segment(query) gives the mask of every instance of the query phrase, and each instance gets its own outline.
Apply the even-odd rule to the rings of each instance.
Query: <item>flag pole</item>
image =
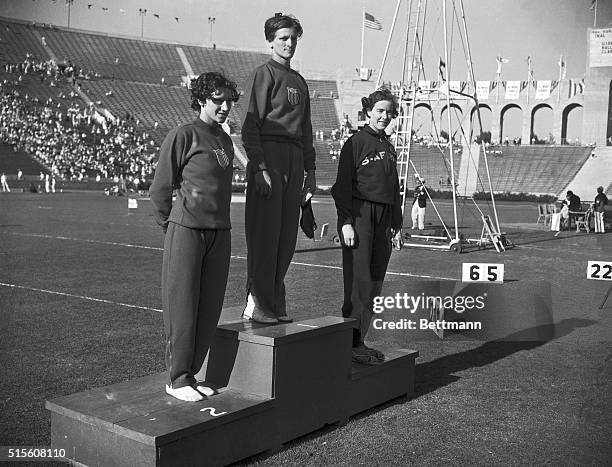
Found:
[[[446,91],[446,106],[448,125],[448,144],[450,160],[451,176],[454,220],[455,234],[455,242],[459,242],[458,222],[457,211],[457,187],[455,183],[454,160],[451,116],[450,85],[450,81],[449,70],[450,66],[448,46],[447,27],[447,23],[446,0],[442,0],[443,27],[444,35],[444,53],[446,66],[445,67],[445,77],[448,87]]]
[[[501,55],[499,55],[498,58],[499,59],[498,68],[496,75],[497,83],[496,103],[497,105],[499,102],[499,97],[501,78],[501,68],[502,64],[501,59]],[[500,141],[501,139],[501,134],[500,136]]]
[[[362,19],[362,24],[361,45],[360,66],[360,68],[363,68],[364,54],[364,49],[365,27],[365,0],[363,3],[361,19]]]
[[[559,103],[560,101],[560,97],[562,81],[562,77],[563,59],[563,55],[560,56],[559,67],[559,77],[557,102]]]
[[[594,0],[594,21],[593,26],[594,30],[596,28],[597,10],[597,0]]]
[[[527,97],[526,102],[528,106],[529,104],[529,99],[531,80],[531,58],[529,55],[527,59],[528,69],[527,89]]]

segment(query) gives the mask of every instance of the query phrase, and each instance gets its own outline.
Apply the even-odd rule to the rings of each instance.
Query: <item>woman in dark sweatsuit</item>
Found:
[[[392,248],[392,237],[396,236],[400,245],[402,222],[401,203],[395,151],[384,130],[396,115],[396,100],[389,90],[379,90],[362,99],[363,112],[369,117],[369,124],[347,140],[341,151],[336,182],[332,189],[338,216],[338,230],[342,245],[344,289],[343,317],[357,319],[353,337],[353,360],[364,364],[376,364],[384,361],[384,355],[379,351],[365,346],[364,341],[373,313],[373,300],[381,291]]]
[[[221,312],[228,277],[230,254],[230,209],[234,154],[232,142],[221,126],[226,120],[234,102],[238,99],[236,84],[218,73],[208,72],[191,81],[192,108],[199,113],[198,118],[171,131],[162,144],[153,182],[149,190],[155,218],[165,233],[162,273],[162,297],[164,324],[166,335],[166,364],[168,371],[167,393],[183,401],[198,401],[213,393],[212,389],[197,382],[195,376],[204,362]],[[176,189],[176,201],[172,203],[173,193]]]

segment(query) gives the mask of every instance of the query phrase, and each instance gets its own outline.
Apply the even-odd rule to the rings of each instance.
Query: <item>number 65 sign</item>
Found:
[[[504,264],[486,263],[462,263],[462,282],[490,282],[503,283],[504,279]]]

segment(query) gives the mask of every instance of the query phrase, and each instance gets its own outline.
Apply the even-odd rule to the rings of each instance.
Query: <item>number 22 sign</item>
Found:
[[[612,281],[612,262],[598,261],[588,261],[587,272],[587,278],[597,280],[608,280]]]

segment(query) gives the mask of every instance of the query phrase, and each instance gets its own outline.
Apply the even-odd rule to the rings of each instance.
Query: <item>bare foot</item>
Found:
[[[204,396],[190,386],[186,386],[174,389],[167,385],[166,386],[166,393],[180,400],[191,402],[194,402],[203,400]]]
[[[215,390],[202,384],[197,384],[196,389],[197,391],[205,396],[211,396],[215,394]]]

